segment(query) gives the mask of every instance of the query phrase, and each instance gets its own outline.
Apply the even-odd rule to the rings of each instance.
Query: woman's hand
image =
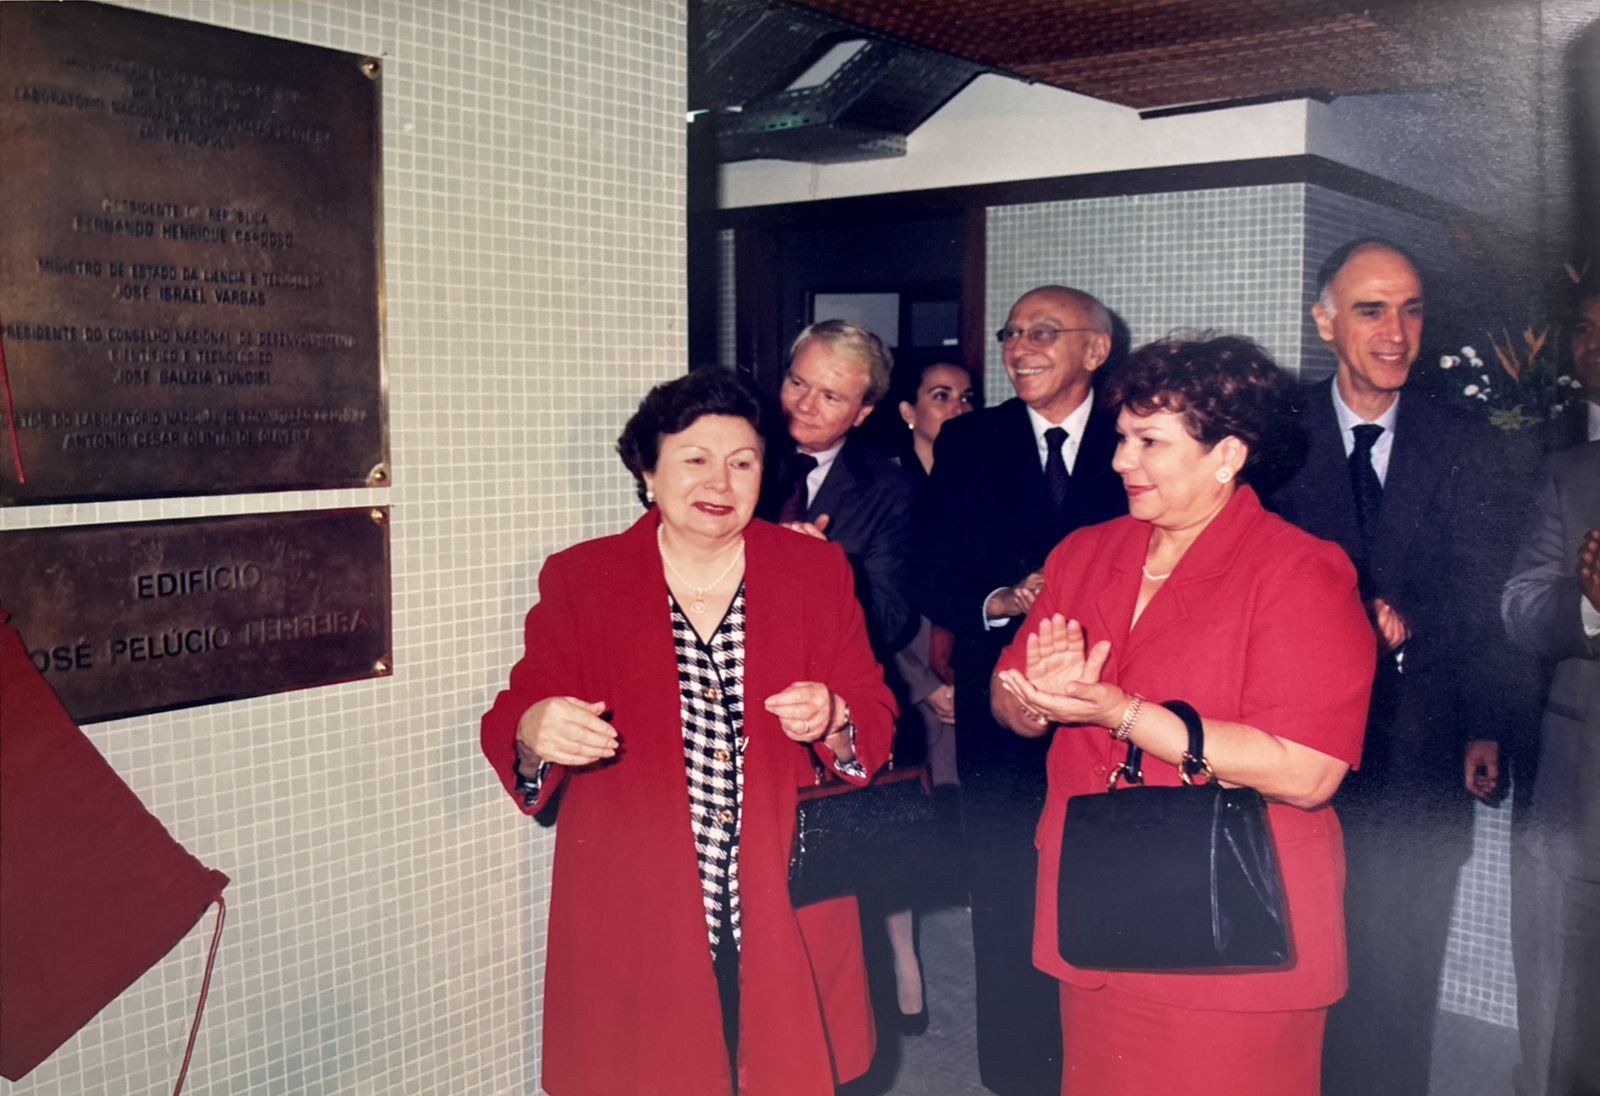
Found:
[[[847,720],[845,703],[823,684],[816,682],[797,681],[766,699],[763,706],[777,717],[785,734],[796,742],[806,743],[814,742],[842,729]]]
[[[1042,690],[1017,670],[1006,670],[997,674],[996,678],[1021,707],[1023,713],[1042,729],[1051,724],[1091,724],[1106,727],[1115,726],[1128,700],[1127,694],[1117,686],[1096,681],[1078,681],[1068,685],[1065,692],[1057,693]]]
[[[1028,680],[1044,692],[1065,693],[1069,686],[1080,681],[1091,683],[1097,682],[1110,652],[1110,642],[1103,640],[1086,653],[1086,641],[1082,625],[1076,620],[1067,620],[1059,613],[1041,622],[1036,632],[1028,637],[1026,644],[1025,673]]]
[[[1038,629],[1026,641],[1025,672],[1008,670],[995,675],[1000,684],[1018,702],[1023,716],[1041,728],[1051,723],[1095,723],[1112,727],[1119,718],[1125,695],[1117,686],[1101,684],[1099,679],[1110,652],[1110,642],[1102,640],[1088,651],[1082,626],[1057,614],[1042,621]]]
[[[571,696],[549,697],[529,707],[519,720],[516,741],[519,763],[534,765],[545,761],[570,766],[580,766],[616,756],[618,739],[615,729],[601,717],[607,706],[603,701],[586,702]]]

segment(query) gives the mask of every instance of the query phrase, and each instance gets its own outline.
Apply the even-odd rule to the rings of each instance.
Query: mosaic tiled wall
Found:
[[[1497,807],[1476,806],[1473,851],[1460,874],[1440,993],[1440,1006],[1446,1010],[1509,1027],[1516,1027],[1516,981],[1510,946],[1510,874],[1512,801],[1510,797]]]
[[[0,529],[384,503],[393,507],[394,677],[96,725],[87,731],[116,769],[188,849],[231,876],[228,923],[189,1087],[198,1094],[499,1094],[537,1092],[538,1001],[551,836],[516,812],[479,754],[477,720],[520,648],[520,625],[546,554],[635,517],[631,483],[610,449],[622,422],[647,386],[684,368],[684,4],[670,0],[155,0],[139,5],[164,13],[384,58],[384,198],[393,487],[385,489],[25,508],[0,511]],[[0,1087],[19,1096],[165,1092],[176,1072],[212,925],[208,916],[175,951],[22,1083]]]
[[[1302,376],[1309,380],[1330,376],[1335,368],[1334,356],[1318,336],[1308,306],[1314,298],[1317,271],[1324,259],[1338,247],[1351,240],[1375,235],[1401,243],[1438,278],[1449,279],[1460,273],[1460,263],[1450,244],[1450,228],[1444,224],[1322,187],[1306,186],[1304,241],[1304,298],[1308,305],[1302,311]]]
[[[1264,345],[1285,368],[1297,369],[1302,348],[1299,319],[1305,187],[1297,185],[1275,185],[1055,202],[990,208],[987,229],[987,330],[1002,327],[1011,304],[1027,289],[1046,283],[1068,284],[1096,295],[1128,326],[1132,346],[1180,329],[1196,328],[1248,335]],[[996,399],[1010,392],[996,343],[989,342],[986,361],[986,386]]]

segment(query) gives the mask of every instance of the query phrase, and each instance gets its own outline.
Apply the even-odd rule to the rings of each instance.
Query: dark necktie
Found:
[[[1046,482],[1057,513],[1063,511],[1072,481],[1064,459],[1064,447],[1069,434],[1063,427],[1055,426],[1047,429],[1044,435],[1048,450],[1044,467]]]
[[[1372,449],[1385,428],[1375,424],[1362,424],[1353,427],[1354,445],[1348,459],[1348,463],[1362,544],[1365,554],[1370,557],[1372,544],[1376,533],[1383,493],[1383,488],[1372,462]]]
[[[804,521],[807,508],[808,496],[807,476],[818,466],[818,459],[812,455],[796,452],[786,460],[784,480],[786,487],[783,503],[778,513],[778,522],[783,523]]]

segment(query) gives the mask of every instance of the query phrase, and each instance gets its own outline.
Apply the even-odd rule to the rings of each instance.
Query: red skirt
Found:
[[[1061,1010],[1063,1029],[1062,1096],[1237,1096],[1241,1093],[1271,1093],[1275,1096],[1318,1096],[1320,1090],[1322,1047],[1327,1008],[1276,1012],[1229,1012],[1179,1008],[1132,996],[1112,986],[1089,990],[1061,983]]]

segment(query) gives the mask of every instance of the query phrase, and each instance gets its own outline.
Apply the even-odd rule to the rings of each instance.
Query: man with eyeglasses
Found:
[[[981,1082],[1000,1096],[1059,1093],[1061,1070],[1057,982],[1033,968],[1031,953],[1035,858],[1032,836],[1046,794],[1045,755],[1050,738],[1025,739],[996,724],[989,711],[989,681],[995,662],[1041,588],[1044,557],[1069,531],[1125,513],[1126,496],[1110,465],[1116,439],[1114,421],[1094,400],[1093,375],[1111,354],[1111,315],[1093,295],[1054,284],[1033,289],[1016,302],[998,336],[1005,368],[1017,398],[946,422],[936,444],[929,500],[919,534],[919,576],[926,615],[953,632],[958,754],[964,839],[967,845],[977,983],[977,1033]]]

